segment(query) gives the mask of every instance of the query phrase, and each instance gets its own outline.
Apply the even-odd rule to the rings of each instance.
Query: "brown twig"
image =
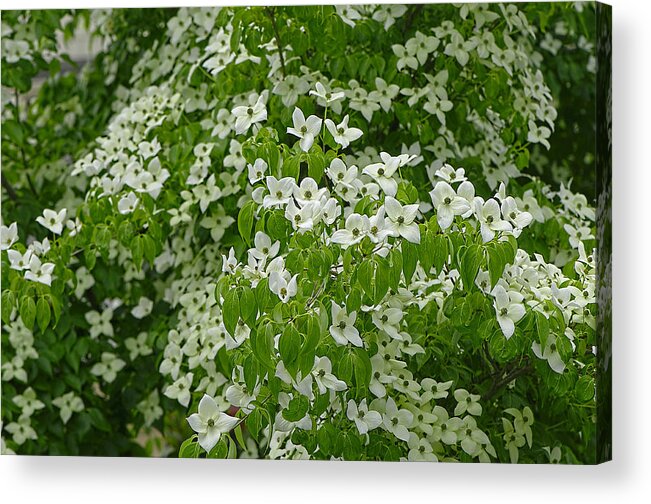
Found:
[[[15,201],[18,199],[17,194],[14,189],[10,182],[6,179],[4,175],[2,175],[1,178],[1,182],[2,186],[7,192],[11,200]]]
[[[485,400],[489,400],[493,398],[497,393],[500,389],[507,385],[512,381],[519,377],[524,375],[530,372],[533,368],[532,364],[529,363],[523,367],[513,370],[509,373],[503,379],[493,383],[492,387],[484,397]]]

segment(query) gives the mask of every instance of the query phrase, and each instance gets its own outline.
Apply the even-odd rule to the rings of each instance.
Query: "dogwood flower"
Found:
[[[304,232],[313,228],[315,221],[315,217],[318,217],[318,202],[311,202],[302,207],[298,207],[295,203],[293,199],[291,199],[285,209],[285,217],[292,223],[292,227],[300,232]]]
[[[250,249],[251,255],[259,260],[275,257],[278,253],[280,248],[280,241],[276,241],[272,244],[271,238],[261,230],[255,233],[254,242],[254,248]]]
[[[32,387],[28,387],[22,394],[14,396],[13,401],[18,407],[22,409],[21,415],[28,417],[32,415],[36,411],[45,408],[45,404],[37,398],[36,393]]]
[[[435,175],[442,179],[450,184],[463,182],[467,180],[465,176],[465,168],[459,168],[455,169],[450,165],[446,163],[441,166],[440,168],[435,171]]]
[[[43,210],[43,215],[36,218],[37,222],[55,234],[60,235],[62,232],[65,219],[66,219],[67,210],[65,208],[58,212],[58,213],[53,210],[47,209]]]
[[[527,226],[532,222],[533,218],[532,214],[528,212],[519,210],[515,199],[509,196],[502,201],[501,208],[503,218],[509,222],[514,228],[520,230]]]
[[[343,381],[338,379],[332,372],[332,364],[329,358],[325,356],[321,357],[316,356],[315,359],[315,365],[311,372],[312,376],[313,376],[320,394],[325,394],[328,389],[336,392],[342,391],[347,389],[347,384]]]
[[[164,392],[164,395],[171,399],[176,399],[182,406],[187,407],[191,398],[191,390],[194,373],[193,372],[189,372],[184,375],[180,376],[174,383],[168,386]]]
[[[270,208],[283,206],[288,203],[293,193],[295,185],[295,180],[291,177],[285,177],[279,180],[278,180],[273,176],[266,176],[266,182],[269,194],[264,196],[263,203],[263,208]]]
[[[8,227],[4,225],[0,226],[0,250],[7,250],[18,240],[17,223],[15,222]]]
[[[517,432],[509,419],[503,417],[502,420],[504,430],[504,434],[503,438],[507,449],[508,449],[511,463],[517,464],[519,457],[519,449],[525,445],[525,439],[522,432]]]
[[[30,416],[21,415],[16,422],[9,423],[5,428],[6,431],[12,434],[13,440],[16,444],[21,445],[27,440],[37,440],[38,438],[35,430],[31,426]]]
[[[348,147],[350,143],[360,138],[364,134],[360,128],[348,127],[349,116],[347,114],[340,124],[336,125],[332,120],[326,118],[325,123],[326,127],[333,137],[336,143],[340,145],[344,148]]]
[[[444,230],[451,226],[455,216],[465,214],[470,210],[470,206],[467,200],[457,194],[453,188],[446,182],[438,182],[432,191],[430,191],[430,196],[437,213],[437,221],[440,227]]]
[[[305,78],[293,75],[289,75],[278,82],[273,89],[273,93],[282,97],[282,102],[285,107],[289,107],[294,105],[298,99],[299,95],[303,95],[309,91],[309,84]]]
[[[93,310],[86,312],[85,317],[90,326],[89,331],[91,339],[95,339],[100,335],[105,335],[111,338],[114,334],[113,327],[111,323],[111,320],[113,316],[113,310],[110,308],[106,308],[101,314],[97,311]]]
[[[52,279],[52,273],[54,270],[55,265],[52,263],[41,263],[41,261],[36,254],[32,254],[29,265],[29,270],[25,271],[24,278],[28,280],[38,282],[50,286]]]
[[[153,301],[146,297],[142,296],[139,299],[138,304],[132,308],[131,313],[132,316],[138,319],[141,319],[147,316],[151,313],[154,304]]]
[[[566,366],[559,353],[557,347],[557,336],[549,332],[544,349],[541,347],[540,343],[536,341],[532,343],[532,349],[535,355],[539,358],[547,361],[552,370],[561,375],[564,371]]]
[[[297,274],[290,278],[288,272],[284,272],[284,274],[274,271],[272,271],[269,276],[269,287],[272,292],[278,296],[283,303],[287,303],[289,299],[296,295],[297,291]]]
[[[137,207],[139,200],[135,193],[130,191],[129,193],[121,198],[118,203],[118,210],[120,214],[125,215],[133,212]]]
[[[301,109],[296,107],[292,115],[293,121],[293,127],[288,127],[286,132],[300,138],[300,148],[305,152],[309,151],[310,148],[321,130],[322,120],[315,115],[311,115],[306,119]]]
[[[109,352],[103,352],[101,355],[101,361],[93,365],[91,369],[91,373],[104,379],[108,384],[114,381],[119,371],[123,369],[126,363],[114,354]]]
[[[482,238],[485,243],[493,239],[495,236],[496,231],[511,231],[512,227],[509,222],[502,220],[501,215],[500,207],[497,201],[492,198],[485,202],[479,197],[474,199],[474,212],[480,223],[480,230]]]
[[[363,347],[363,342],[358,331],[354,325],[356,318],[356,312],[354,311],[349,314],[348,315],[344,306],[343,308],[333,301],[332,302],[331,310],[332,314],[332,324],[329,329],[329,331],[335,341],[340,345],[346,345],[349,343],[359,347]]]
[[[386,430],[392,433],[399,439],[403,441],[408,441],[410,436],[408,428],[413,424],[413,415],[408,409],[398,409],[394,399],[389,397],[386,401],[385,410],[383,417],[383,424]]]
[[[400,323],[403,316],[403,312],[400,308],[386,307],[388,308],[378,309],[372,313],[372,321],[377,328],[387,333],[392,338],[401,340],[401,336],[399,332]]]
[[[148,333],[143,331],[144,332],[140,332],[136,338],[127,338],[125,341],[125,346],[130,353],[129,356],[132,361],[136,359],[139,356],[145,356],[153,354],[153,350],[147,343]]]
[[[480,397],[479,395],[471,394],[465,389],[458,389],[454,391],[454,396],[457,403],[454,412],[455,415],[460,416],[467,412],[468,413],[475,416],[480,416],[482,413],[482,407],[479,401]]]
[[[239,135],[240,134],[246,133],[253,124],[261,122],[267,119],[267,113],[264,96],[260,95],[254,104],[239,106],[235,107],[232,111],[233,116],[235,116],[235,133]]]
[[[84,404],[81,398],[75,395],[74,392],[69,392],[52,400],[52,404],[60,409],[60,416],[64,424],[68,422],[73,413],[77,413],[83,411],[84,407]]]
[[[534,121],[529,120],[528,125],[528,132],[527,141],[534,143],[540,143],[546,147],[549,150],[551,146],[548,139],[551,135],[551,130],[547,127],[542,125],[540,126],[536,125]]]
[[[512,291],[507,292],[502,285],[498,285],[493,289],[494,303],[494,307],[496,311],[498,323],[504,335],[508,340],[513,334],[515,329],[515,325],[525,314],[525,309],[522,303],[522,295],[516,292]]]
[[[22,271],[30,267],[29,263],[33,253],[31,249],[27,249],[23,255],[19,251],[9,249],[7,252],[10,263],[10,268],[18,271]]]
[[[319,101],[323,101],[325,106],[329,105],[339,100],[343,99],[345,95],[344,92],[330,92],[321,82],[317,82],[315,86],[316,90],[310,90],[309,94],[318,97]]]
[[[370,222],[368,216],[353,213],[345,220],[345,228],[335,231],[331,237],[331,241],[341,245],[346,248],[360,242],[367,234],[370,228]]]
[[[263,179],[268,168],[267,164],[262,158],[257,158],[252,166],[250,163],[248,166],[248,173],[249,183],[254,184]]]
[[[433,453],[433,449],[432,445],[425,437],[421,438],[415,433],[410,433],[408,444],[409,450],[407,458],[408,461],[417,462],[438,462],[438,457]]]
[[[352,398],[347,405],[347,416],[349,420],[354,421],[360,435],[366,434],[370,431],[378,427],[382,424],[382,417],[379,412],[373,410],[369,410],[365,399],[363,399],[358,406]]]
[[[387,195],[384,204],[387,217],[386,224],[387,230],[391,232],[394,236],[400,236],[413,243],[420,243],[420,233],[418,224],[414,222],[419,206],[418,204],[407,205],[403,206],[394,198]]]
[[[216,402],[211,396],[204,394],[199,403],[198,412],[189,416],[187,420],[190,426],[198,435],[198,441],[201,447],[208,452],[219,442],[221,435],[229,432],[239,423],[238,419],[220,411]]]

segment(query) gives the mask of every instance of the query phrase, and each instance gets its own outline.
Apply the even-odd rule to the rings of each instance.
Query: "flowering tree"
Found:
[[[596,234],[594,200],[576,192],[544,156],[554,140],[559,111],[546,80],[549,64],[542,54],[554,48],[561,17],[574,20],[561,36],[578,40],[580,27],[594,23],[594,7],[581,4],[474,5],[223,8],[7,13],[2,24],[3,89],[2,364],[3,451],[36,454],[152,455],[335,459],[586,463],[596,461]],[[77,73],[61,70],[68,60],[55,47],[58,33],[70,34],[83,25],[103,42],[103,50]],[[585,80],[594,81],[593,27],[567,60]],[[34,93],[32,78],[46,69],[51,77]]]

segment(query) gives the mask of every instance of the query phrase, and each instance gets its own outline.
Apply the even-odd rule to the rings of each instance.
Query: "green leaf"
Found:
[[[143,235],[142,238],[144,257],[148,261],[150,265],[153,265],[156,255],[156,245],[153,239],[148,235]]]
[[[480,246],[476,245],[470,245],[464,252],[460,262],[460,272],[464,287],[464,290],[469,291],[473,289],[474,285],[474,281],[478,273],[481,263],[481,259],[482,255]]]
[[[584,403],[592,400],[595,394],[595,385],[594,381],[591,377],[587,376],[582,376],[577,382],[574,390],[575,396],[579,402]]]
[[[490,277],[491,287],[494,287],[502,276],[506,263],[506,257],[501,246],[496,246],[496,244],[490,244],[487,246],[488,258],[488,269]]]
[[[545,348],[550,331],[550,326],[548,320],[543,313],[537,311],[533,313],[535,313],[536,325],[538,340],[542,348]]]
[[[2,320],[5,324],[9,324],[11,321],[11,315],[15,306],[15,294],[10,290],[8,289],[2,292],[1,301],[1,314]]]
[[[300,163],[301,159],[299,155],[295,155],[285,159],[283,165],[282,169],[282,173],[283,177],[291,177],[297,180],[299,176],[300,170]]]
[[[271,324],[266,324],[264,330],[252,331],[250,338],[252,351],[254,355],[258,360],[262,364],[269,368],[275,369],[274,352],[274,332]]]
[[[33,298],[30,296],[23,296],[21,303],[19,312],[22,320],[26,327],[31,330],[34,325],[36,314],[36,305]]]
[[[433,237],[433,255],[432,259],[433,265],[437,273],[440,273],[442,270],[445,263],[446,265],[449,254],[448,247],[448,238],[444,235],[440,234]]]
[[[251,234],[253,226],[255,207],[256,209],[256,203],[251,200],[246,203],[239,212],[237,221],[238,229],[240,235],[249,247],[251,244]]]
[[[240,318],[240,300],[236,289],[230,289],[224,297],[223,308],[222,313],[225,327],[229,333],[233,336]]]
[[[299,354],[301,346],[301,339],[300,335],[293,324],[289,323],[285,328],[279,339],[279,349],[281,357],[285,365],[288,366],[296,360]]]
[[[50,321],[51,316],[50,309],[50,305],[44,297],[40,297],[36,305],[36,319],[41,332],[44,332],[48,325]]]
[[[376,260],[375,287],[374,295],[373,299],[376,304],[380,303],[388,291],[389,287],[389,275],[390,277],[389,269],[390,269],[388,261],[384,258],[378,257]]]
[[[418,259],[418,246],[410,242],[404,240],[401,242],[402,256],[402,267],[406,282],[410,284],[412,276],[415,271],[417,265]]]
[[[134,264],[138,270],[140,270],[143,258],[144,252],[144,246],[142,238],[139,234],[132,239],[131,244],[131,249],[132,257]]]
[[[288,407],[282,411],[282,415],[285,420],[292,422],[296,422],[302,419],[306,414],[309,408],[309,402],[307,398],[301,394],[297,394],[289,403]]]
[[[92,425],[105,432],[111,432],[112,429],[110,423],[106,419],[103,413],[99,409],[95,408],[91,408],[86,410],[91,420]]]
[[[256,296],[252,289],[248,287],[243,287],[240,292],[239,305],[240,316],[249,327],[253,328],[256,320],[257,310]]]
[[[323,154],[319,148],[319,151],[317,152],[310,153],[308,157],[308,176],[314,179],[318,184],[321,180],[323,176],[325,169],[325,158]]]
[[[357,278],[359,283],[363,289],[366,294],[373,300],[374,295],[373,288],[374,264],[371,260],[366,259],[358,266],[357,271]]]
[[[197,438],[196,436],[192,436],[192,437],[184,441],[181,445],[179,452],[179,458],[198,458],[200,453],[201,453],[202,449],[196,440]]]

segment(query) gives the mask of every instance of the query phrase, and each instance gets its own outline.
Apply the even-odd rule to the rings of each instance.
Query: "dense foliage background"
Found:
[[[596,296],[608,296],[609,280],[595,293],[595,13],[592,3],[315,7],[2,12],[2,399],[3,451],[34,454],[155,455],[292,458],[595,463]],[[102,41],[103,50],[82,69],[59,51],[59,40],[85,28]],[[35,77],[49,75],[36,89]]]

